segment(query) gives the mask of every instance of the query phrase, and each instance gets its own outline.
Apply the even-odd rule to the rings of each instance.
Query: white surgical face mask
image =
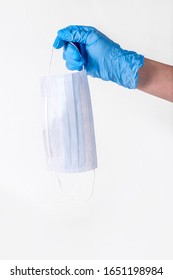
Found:
[[[90,92],[88,82],[86,71],[84,70],[77,72],[71,72],[60,76],[54,75],[49,75],[42,78],[41,83],[42,100],[43,110],[43,135],[45,146],[45,148],[49,169],[58,173],[75,173],[93,170],[97,167],[97,160],[95,138]]]
[[[57,172],[67,172],[67,173],[88,171],[97,168],[97,161],[94,128],[90,94],[86,72],[84,71],[66,74],[63,77],[53,76],[46,77],[42,79],[42,93],[45,111],[44,122],[44,130],[43,132],[49,168]]]

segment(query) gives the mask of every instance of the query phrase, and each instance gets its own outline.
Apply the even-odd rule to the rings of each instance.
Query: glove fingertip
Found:
[[[72,62],[66,61],[66,67],[70,70],[76,70],[81,71],[83,68],[83,64],[80,62],[76,63],[75,61]]]
[[[64,46],[65,44],[66,43],[57,36],[53,44],[53,47],[56,49],[58,49]]]
[[[77,70],[75,66],[67,62],[66,61],[66,66],[68,70]]]

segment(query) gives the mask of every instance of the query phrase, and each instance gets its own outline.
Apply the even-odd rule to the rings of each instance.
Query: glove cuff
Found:
[[[136,89],[138,82],[138,71],[144,64],[144,56],[135,52],[131,51],[121,50],[119,55],[117,56],[116,57],[113,64],[116,63],[113,66],[114,71],[112,71],[112,75],[111,80],[115,82],[120,85],[130,89]]]

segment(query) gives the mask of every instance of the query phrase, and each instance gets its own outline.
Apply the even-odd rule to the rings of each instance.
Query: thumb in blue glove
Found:
[[[63,58],[66,60],[66,65],[68,69],[73,70],[82,70],[82,66],[84,65],[87,72],[90,76],[100,78],[107,81],[112,81],[127,88],[132,89],[136,88],[138,81],[138,72],[139,68],[143,66],[144,62],[144,56],[132,51],[123,50],[119,45],[111,40],[102,33],[93,27],[85,26],[69,26],[65,28],[58,31],[58,36],[57,36],[53,45],[56,49],[60,48],[64,46]],[[77,47],[77,48],[73,45],[67,43],[72,41]]]

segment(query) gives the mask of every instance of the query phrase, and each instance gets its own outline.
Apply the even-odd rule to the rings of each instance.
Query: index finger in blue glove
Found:
[[[98,37],[99,32],[93,27],[87,26],[82,26],[72,25],[58,31],[58,35],[55,41],[53,46],[58,49],[60,44],[61,45],[59,42],[60,40],[70,42],[76,42],[86,44],[91,44],[98,40],[99,36]]]

